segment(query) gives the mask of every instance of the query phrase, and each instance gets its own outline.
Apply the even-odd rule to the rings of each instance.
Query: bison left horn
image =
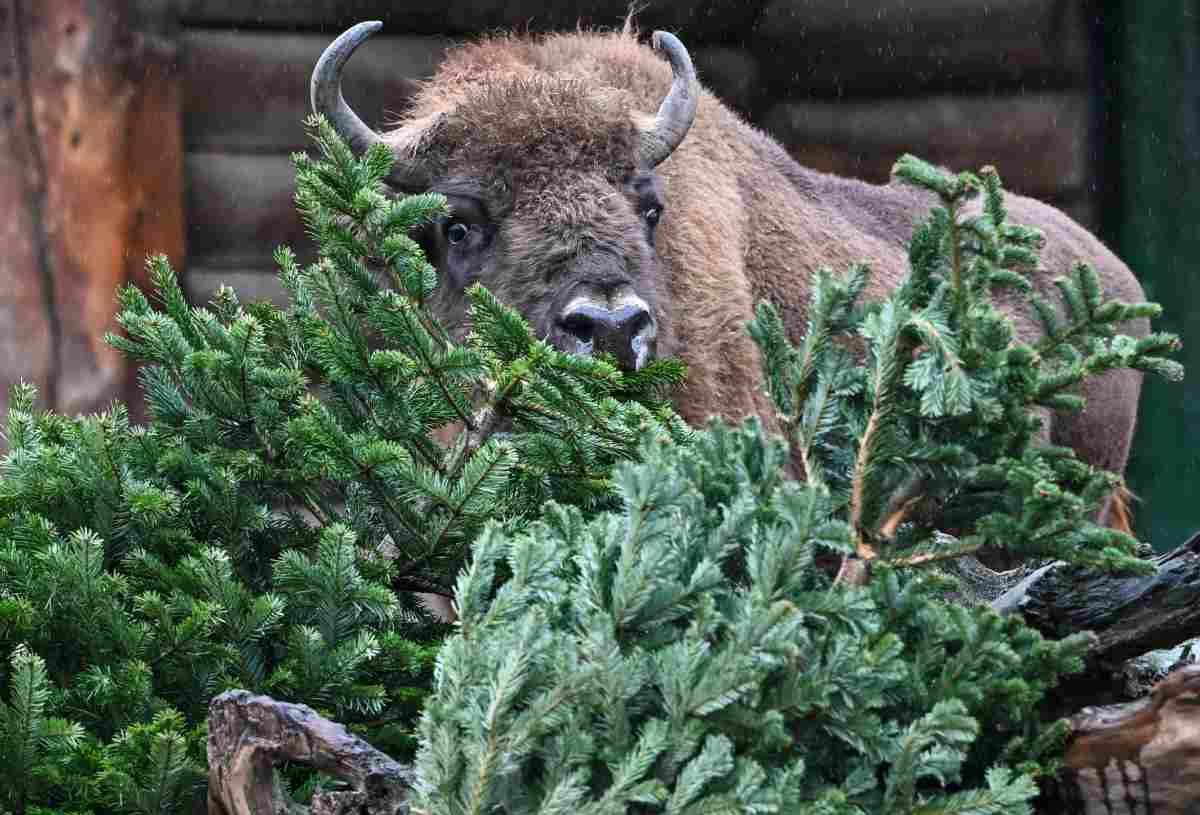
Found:
[[[652,36],[652,48],[665,54],[672,68],[673,78],[671,89],[659,108],[652,126],[641,132],[640,156],[647,167],[654,167],[667,158],[684,139],[695,118],[700,94],[700,88],[689,53],[678,38],[664,31],[655,31]]]
[[[387,144],[382,137],[363,122],[346,102],[341,91],[341,75],[343,67],[360,44],[383,27],[381,21],[360,22],[344,32],[326,48],[314,67],[310,84],[311,105],[315,113],[324,115],[336,131],[356,153],[362,153],[376,143]],[[388,181],[405,190],[423,190],[428,188],[429,174],[420,162],[397,162]]]

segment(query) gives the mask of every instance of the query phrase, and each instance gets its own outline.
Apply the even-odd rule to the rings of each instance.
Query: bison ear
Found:
[[[647,168],[653,168],[667,158],[684,139],[694,120],[699,102],[700,86],[689,53],[678,38],[664,31],[655,31],[652,36],[652,47],[666,56],[670,63],[673,75],[672,87],[661,104],[652,124],[643,123],[635,120],[640,132],[640,157]]]

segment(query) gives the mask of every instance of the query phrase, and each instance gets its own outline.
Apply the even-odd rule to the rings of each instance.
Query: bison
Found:
[[[623,365],[636,368],[654,355],[676,355],[688,364],[689,379],[675,399],[679,414],[690,423],[757,416],[773,425],[773,411],[763,387],[758,351],[745,329],[757,301],[770,300],[780,309],[794,340],[804,328],[812,271],[866,261],[873,270],[868,296],[879,296],[895,287],[907,271],[907,240],[932,203],[923,192],[898,184],[874,185],[817,172],[799,165],[779,144],[744,121],[699,84],[689,53],[674,35],[655,31],[647,48],[628,22],[621,31],[564,33],[544,36],[494,35],[451,51],[393,130],[380,134],[367,127],[341,97],[340,72],[354,50],[382,24],[364,21],[342,34],[324,51],[311,76],[311,103],[357,151],[382,141],[398,159],[389,182],[399,193],[438,191],[448,199],[451,215],[419,236],[427,255],[442,276],[434,307],[454,330],[465,330],[465,287],[477,280],[524,315],[537,333],[565,351],[609,351]],[[1141,381],[1140,372],[1121,369],[1086,384],[1087,408],[1082,414],[1048,416],[1044,430],[1051,441],[1072,447],[1088,462],[1121,474],[1130,451]],[[1080,258],[1094,263],[1109,297],[1141,302],[1143,292],[1130,270],[1096,238],[1056,208],[1010,193],[1005,201],[1014,221],[1037,225],[1045,231],[1044,267],[1031,273],[1035,289],[1052,297],[1052,279]],[[1022,339],[1035,339],[1041,328],[1031,313],[1015,307],[1009,310]],[[1125,517],[1118,499],[1110,499],[1101,519],[1115,523]],[[1125,330],[1141,336],[1149,327],[1140,320]]]

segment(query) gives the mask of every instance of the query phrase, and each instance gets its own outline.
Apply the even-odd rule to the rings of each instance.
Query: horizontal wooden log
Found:
[[[272,300],[279,292],[269,284],[253,283],[255,273],[269,278],[275,272],[271,254],[278,245],[289,245],[304,262],[312,256],[314,248],[294,207],[294,171],[289,157],[281,155],[206,153],[187,154],[188,192],[187,196],[189,265],[190,279],[194,280],[193,296],[202,302],[211,296],[220,280],[214,274],[229,272],[243,285]],[[1046,196],[1048,201],[1060,206],[1085,226],[1095,227],[1097,209],[1093,200],[1085,195],[1065,193]],[[989,153],[966,156],[963,163],[973,168],[989,160]],[[849,158],[842,158],[843,167],[859,169]]]
[[[1179,669],[1159,683],[1148,697],[1130,703],[1099,708],[1084,708],[1070,719],[1071,732],[1061,775],[1045,789],[1036,811],[1058,815],[1190,815],[1200,808],[1200,666],[1194,665]],[[407,798],[415,778],[412,769],[395,761],[306,706],[287,703],[239,690],[218,695],[211,703],[208,722],[209,812],[213,815],[239,815],[284,811],[286,802],[274,781],[274,766],[286,761],[322,770],[348,782],[349,789],[318,793],[313,802],[311,812],[394,815],[407,811]]]
[[[275,153],[307,149],[310,145],[301,123],[310,112],[309,79],[318,57],[331,40],[332,35],[192,30],[182,38],[182,76],[185,92],[185,131],[188,150]],[[432,74],[450,42],[446,38],[378,35],[364,44],[345,67],[343,89],[346,99],[371,126],[379,127],[397,117],[418,80]]]
[[[344,27],[364,19],[380,19],[394,32],[421,33],[475,33],[497,28],[518,28],[531,30],[572,29],[579,25],[587,27],[620,27],[629,11],[629,0],[482,0],[436,3],[425,0],[312,0],[299,4],[291,0],[260,0],[252,4],[239,0],[180,0],[181,16],[186,24],[331,29]],[[762,0],[673,0],[669,2],[642,3],[636,18],[641,28],[664,27],[697,35],[748,33],[763,5]]]
[[[727,104],[745,115],[749,115],[755,108],[762,90],[757,59],[749,49],[723,46],[706,46],[693,49],[692,55],[702,84]]]
[[[190,264],[259,268],[270,265],[268,258],[278,245],[285,244],[302,254],[312,248],[293,201],[295,186],[294,168],[289,156],[215,153],[188,153],[185,161],[188,178],[187,208],[189,215],[188,243]],[[212,257],[222,258],[215,265]]]
[[[1090,652],[1090,661],[1113,665],[1154,650],[1169,648],[1200,635],[1200,532],[1181,546],[1154,559],[1158,572],[1147,577],[1119,577],[1102,573],[1073,570],[1062,564],[1054,564],[1041,568],[992,604],[998,611],[1020,613],[1029,624],[1048,636],[1057,638],[1076,631],[1091,631],[1096,637]]]
[[[1009,190],[1038,196],[1060,197],[1084,188],[1089,177],[1087,98],[1083,93],[1066,92],[976,97],[940,96],[921,99],[839,103],[813,102],[780,104],[766,115],[761,125],[785,146],[803,165],[828,172],[878,182],[886,181],[896,157],[906,152],[954,169],[976,169],[984,163],[996,166]]]
[[[772,0],[765,6],[754,33],[769,47],[757,48],[775,88],[846,94],[902,90],[934,86],[979,87],[997,83],[1034,83],[1059,87],[1081,85],[1088,76],[1089,37],[1083,0],[1010,0],[1000,3],[971,0],[908,0],[904,3],[850,2],[843,0]]]

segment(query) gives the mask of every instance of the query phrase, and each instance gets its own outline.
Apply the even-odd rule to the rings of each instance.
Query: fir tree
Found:
[[[4,767],[6,782],[0,792],[1,811],[10,811],[22,815],[39,800],[48,776],[53,775],[55,765],[79,745],[83,737],[83,730],[78,724],[48,714],[52,706],[52,688],[43,659],[19,645],[11,654],[9,669],[6,673],[9,687],[8,702],[0,700],[0,767]]]
[[[1118,332],[1122,322],[1160,314],[1158,304],[1105,301],[1093,268],[1081,262],[1057,280],[1064,316],[1033,289],[1022,271],[1038,264],[1039,231],[1007,221],[1000,179],[993,168],[951,176],[908,155],[893,168],[897,179],[935,192],[942,202],[915,232],[910,245],[911,273],[902,286],[884,301],[864,306],[860,301],[870,270],[858,266],[841,278],[824,269],[814,276],[810,324],[799,346],[791,345],[771,304],[761,303],[750,331],[764,352],[764,370],[789,441],[804,464],[808,482],[825,486],[854,528],[855,555],[905,562],[951,559],[992,546],[1025,558],[1060,558],[1068,562],[1111,569],[1144,570],[1147,566],[1134,557],[1134,539],[1091,522],[1107,495],[1121,484],[1118,475],[1084,465],[1069,449],[1037,443],[1042,411],[1080,411],[1084,401],[1074,390],[1085,379],[1122,366],[1179,380],[1182,367],[1165,356],[1180,346],[1174,335],[1151,334],[1138,340]],[[1011,320],[995,305],[996,294],[1025,299],[1044,324],[1045,337],[1034,345],[1016,340]],[[866,345],[866,362],[858,366],[844,346]],[[981,213],[968,216],[966,202],[983,193]]]
[[[22,749],[0,754],[0,778],[37,769],[13,801],[96,812],[178,811],[197,793],[204,755],[202,723],[213,695],[237,686],[304,703],[361,730],[398,757],[414,750],[413,726],[430,681],[434,655],[445,630],[413,599],[413,590],[447,594],[485,520],[518,527],[552,499],[594,512],[614,501],[611,466],[637,452],[638,438],[649,429],[683,440],[689,433],[664,402],[665,391],[683,375],[678,363],[665,360],[629,377],[604,360],[567,356],[534,339],[524,321],[481,288],[472,289],[472,332],[460,342],[449,336],[425,305],[437,278],[407,232],[445,209],[438,195],[391,200],[383,190],[391,156],[379,149],[357,159],[322,120],[310,123],[321,155],[296,157],[299,207],[320,250],[316,262],[302,269],[286,248],[276,252],[290,305],[244,304],[226,287],[205,307],[190,305],[165,258],[150,260],[151,294],[130,287],[119,293],[122,335],[108,340],[138,361],[151,422],[135,428],[120,404],[100,415],[71,418],[37,410],[33,389],[16,388],[7,421],[7,453],[0,463],[0,650],[36,660],[49,684],[30,684],[25,671],[0,672],[0,694],[43,688],[80,734],[72,751],[37,752],[41,730],[12,730]]]
[[[939,567],[987,546],[1098,568],[1144,570],[1131,538],[1089,521],[1118,479],[1038,441],[1039,409],[1078,410],[1083,405],[1071,389],[1086,378],[1123,365],[1177,379],[1182,370],[1164,356],[1179,344],[1168,334],[1136,339],[1118,333],[1120,322],[1159,313],[1156,305],[1105,302],[1091,268],[1080,264],[1059,282],[1066,319],[1031,291],[1021,270],[1037,263],[1038,232],[1008,222],[995,171],[949,176],[909,156],[895,166],[899,178],[935,192],[942,201],[911,240],[911,272],[899,289],[877,303],[861,303],[869,270],[815,274],[808,329],[794,346],[773,307],[763,303],[749,329],[762,350],[767,386],[782,418],[785,440],[768,440],[756,421],[735,429],[716,424],[683,447],[658,434],[647,440],[641,463],[618,467],[621,508],[588,521],[574,508],[553,507],[528,531],[485,530],[457,587],[461,627],[438,654],[435,691],[422,716],[416,811],[446,815],[591,812],[1028,813],[1037,777],[1055,770],[1066,726],[1040,720],[1037,703],[1059,677],[1082,666],[1084,635],[1049,642],[1018,620],[956,597],[961,585]],[[1036,347],[1019,341],[992,296],[1005,289],[1030,298],[1047,331]],[[802,463],[802,481],[782,479],[790,456]],[[968,216],[964,204],[982,191],[982,214]],[[832,554],[843,568],[821,567]]]

